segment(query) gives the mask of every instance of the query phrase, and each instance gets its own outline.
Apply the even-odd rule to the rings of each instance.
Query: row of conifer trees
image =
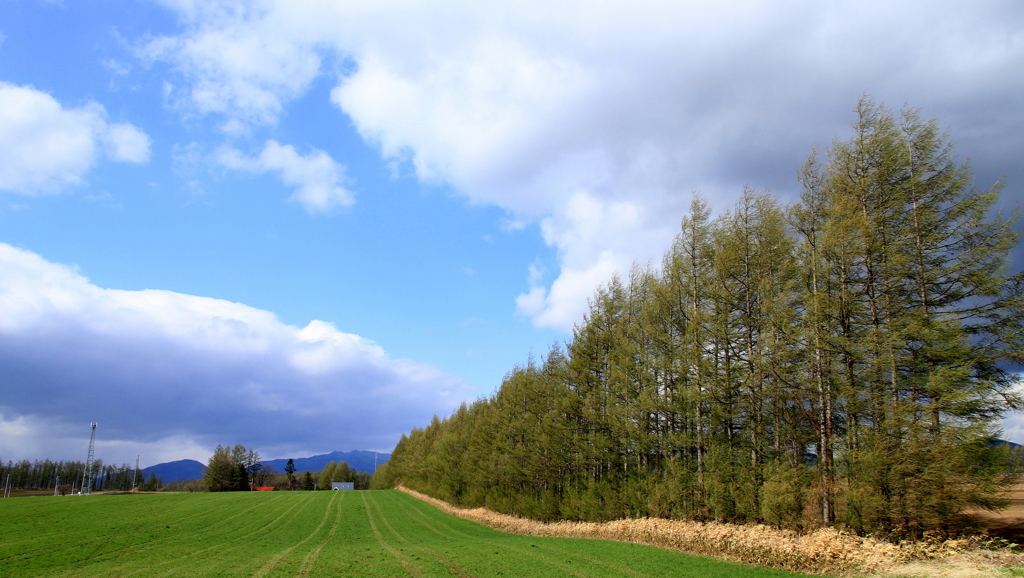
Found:
[[[654,516],[764,522],[796,528],[840,524],[858,531],[905,534],[955,527],[969,508],[998,506],[1007,452],[994,441],[1000,416],[1022,404],[1014,388],[1024,343],[1024,278],[1008,271],[1010,252],[1017,244],[1016,217],[992,214],[1001,185],[983,191],[973,188],[970,166],[956,162],[948,135],[913,110],[892,111],[865,98],[858,103],[852,139],[835,141],[822,158],[813,153],[798,175],[804,189],[799,202],[785,207],[771,194],[746,190],[735,208],[713,219],[705,201],[696,198],[660,268],[635,266],[626,279],[615,278],[596,292],[570,343],[511,371],[496,392],[403,437],[375,484],[399,483],[446,500],[544,519],[604,520],[621,517]]]
[[[34,489],[53,489],[59,486],[68,486],[78,490],[84,481],[85,463],[81,461],[55,461],[46,459],[32,461],[28,460],[0,462],[0,485],[8,484],[11,488]],[[102,460],[97,459],[91,464],[92,489],[97,491],[108,490],[126,491],[131,489],[133,481],[138,485],[146,481],[144,475],[131,464],[116,465],[112,464],[104,464]]]

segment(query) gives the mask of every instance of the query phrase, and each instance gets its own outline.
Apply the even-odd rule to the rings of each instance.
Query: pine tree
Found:
[[[155,474],[152,470],[148,479],[143,486],[143,491],[150,492],[155,492],[159,490],[162,486],[162,482]]]
[[[353,474],[348,465],[345,461],[342,461],[337,464],[331,476],[332,482],[350,482],[354,481]]]
[[[705,350],[708,332],[709,273],[713,257],[711,237],[710,211],[702,198],[695,195],[691,202],[689,214],[682,219],[680,233],[663,261],[663,274],[653,294],[655,302],[652,312],[655,340],[663,383],[663,400],[667,417],[666,440],[671,466],[672,479],[668,485],[677,489],[669,492],[666,507],[687,516],[700,516],[703,508],[702,489],[705,457],[707,452],[708,415],[706,390],[710,376],[709,360]]]
[[[332,488],[332,484],[334,472],[337,465],[334,461],[330,461],[320,473],[318,480],[317,487],[318,490],[329,490]]]
[[[966,509],[998,506],[1006,451],[991,444],[1000,414],[1022,406],[1012,368],[1024,364],[1024,276],[1008,273],[1008,256],[1018,240],[1014,219],[990,215],[999,189],[973,190],[969,165],[955,163],[949,138],[910,109],[896,115],[864,98],[858,105],[853,138],[834,142],[822,163],[814,153],[799,174],[805,191],[787,217],[772,196],[747,190],[735,208],[712,221],[706,204],[697,196],[660,271],[638,266],[598,289],[565,352],[554,347],[546,360],[514,367],[495,394],[403,435],[375,488],[399,484],[460,503],[537,517],[591,520],[648,515],[764,521],[781,526],[803,527],[843,523],[857,531],[918,535],[929,529],[949,529]]]
[[[284,469],[287,477],[288,482],[287,487],[288,490],[296,490],[297,480],[295,475],[296,469],[293,458],[289,458]]]
[[[208,491],[212,492],[233,490],[237,483],[237,473],[236,467],[231,458],[230,451],[222,446],[218,445],[213,455],[209,458],[206,470],[204,472],[203,483]]]
[[[986,471],[983,438],[993,435],[996,417],[1021,402],[1010,390],[1014,378],[1003,365],[1020,359],[1021,281],[1005,272],[1009,250],[1018,242],[1012,219],[988,218],[1000,185],[983,192],[970,187],[970,166],[953,162],[953,147],[934,120],[924,121],[909,108],[898,115],[864,97],[858,105],[853,139],[833,143],[827,166],[804,172],[817,188],[827,217],[834,271],[841,275],[843,302],[837,315],[846,328],[840,345],[850,383],[846,391],[850,521],[856,527],[880,527],[884,530],[920,532],[923,526],[946,523],[969,505],[989,504],[994,481]]]

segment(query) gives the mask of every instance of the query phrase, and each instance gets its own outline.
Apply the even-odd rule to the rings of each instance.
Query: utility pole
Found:
[[[134,492],[136,487],[136,483],[137,475],[139,471],[139,455],[137,455],[136,466],[135,470],[133,472],[133,479],[132,484],[131,491]]]
[[[4,493],[3,497],[5,498],[9,497],[9,492],[10,474],[8,473],[5,481],[4,488]]]
[[[86,495],[91,494],[92,484],[92,477],[91,472],[94,455],[95,435],[97,424],[96,422],[91,422],[91,435],[90,439],[87,459],[81,487],[81,495]]]

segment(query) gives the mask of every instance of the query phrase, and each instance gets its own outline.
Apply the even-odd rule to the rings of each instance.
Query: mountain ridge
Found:
[[[296,472],[313,472],[322,470],[326,464],[332,461],[337,462],[345,461],[350,467],[358,471],[373,473],[376,457],[376,466],[387,462],[392,454],[362,450],[354,450],[349,452],[336,451],[307,457],[293,458],[296,468]],[[143,479],[139,481],[140,485],[152,472],[165,483],[202,478],[206,465],[198,461],[190,459],[184,459],[149,466],[140,470]],[[270,466],[282,474],[289,458],[281,458],[272,460],[262,460],[262,464]]]
[[[374,473],[375,457],[377,466],[387,462],[392,454],[363,450],[355,450],[348,452],[335,451],[330,453],[301,458],[293,458],[297,472],[314,471],[321,471],[327,463],[332,461],[337,462],[345,461],[353,469],[369,473]],[[283,472],[288,460],[287,458],[271,460],[262,460],[264,464],[272,466],[277,472]]]

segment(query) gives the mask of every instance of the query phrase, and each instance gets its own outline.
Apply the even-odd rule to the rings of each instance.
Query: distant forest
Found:
[[[68,486],[67,491],[77,491],[81,489],[86,468],[85,461],[55,461],[47,460],[34,460],[8,461],[6,465],[0,459],[0,485],[8,485],[12,488],[37,489],[56,489],[60,486]],[[90,468],[92,476],[92,489],[96,491],[111,490],[127,491],[131,489],[133,481],[139,486],[147,482],[144,475],[132,465],[124,464],[120,466],[104,464],[102,460],[93,460]]]
[[[933,530],[956,530],[966,509],[1001,506],[1000,492],[1009,484],[1010,448],[995,442],[1001,415],[1022,405],[1016,375],[1024,350],[1024,276],[1009,271],[1009,254],[1018,245],[1017,215],[994,214],[1001,183],[986,191],[973,188],[970,165],[956,162],[951,141],[935,120],[925,120],[912,108],[895,112],[864,97],[857,105],[852,137],[811,155],[797,175],[803,187],[800,201],[786,207],[769,193],[746,190],[735,207],[713,219],[705,202],[697,196],[660,268],[635,266],[625,279],[614,278],[597,290],[570,343],[511,370],[495,393],[404,437],[374,480],[376,488],[399,483],[450,502],[543,519],[601,520],[647,516],[767,523],[797,529],[839,524],[859,532],[910,536]]]

